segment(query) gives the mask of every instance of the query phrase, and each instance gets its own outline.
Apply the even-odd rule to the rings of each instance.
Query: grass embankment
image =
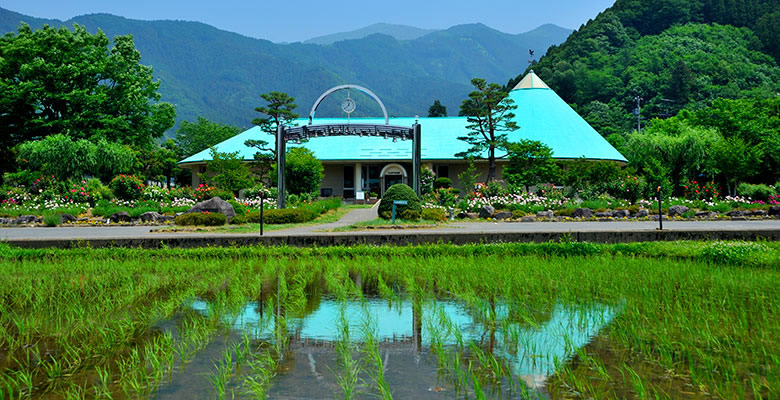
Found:
[[[780,397],[780,295],[780,243],[693,242],[602,245],[583,243],[514,244],[455,246],[321,248],[226,248],[149,250],[123,249],[26,250],[0,246],[0,398],[53,395],[70,399],[111,393],[115,397],[146,397],[175,373],[186,369],[192,358],[221,332],[221,316],[237,311],[250,299],[280,300],[288,316],[307,312],[312,293],[324,291],[343,299],[361,295],[350,277],[360,273],[364,284],[385,298],[408,296],[418,301],[444,296],[472,306],[485,328],[509,340],[507,350],[524,346],[509,330],[513,322],[532,326],[543,323],[554,305],[608,304],[620,312],[592,344],[578,351],[576,358],[562,365],[547,386],[553,397],[670,397],[711,395],[722,398]],[[229,397],[231,391],[263,398],[273,380],[288,338],[282,316],[275,342],[258,344],[246,339],[228,345],[222,359],[214,360],[214,374],[204,378],[217,398]],[[477,397],[510,380],[522,391],[522,383],[511,374],[511,367],[482,343],[460,343],[455,346],[441,346],[434,331],[432,351],[440,363],[443,378],[470,397]],[[342,330],[338,351],[344,367],[338,374],[344,397],[354,393],[360,370],[370,376],[369,390],[387,399],[391,395],[371,332],[359,339]],[[195,296],[209,301],[210,312],[207,317],[182,307]],[[175,315],[175,334],[154,327]],[[499,301],[511,310],[502,317],[490,309]],[[359,362],[352,358],[353,341],[362,342]]]

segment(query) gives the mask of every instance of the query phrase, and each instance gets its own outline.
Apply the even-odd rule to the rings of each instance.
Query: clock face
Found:
[[[356,107],[356,103],[351,98],[347,98],[342,102],[341,107],[344,112],[348,114],[352,113],[355,109]]]

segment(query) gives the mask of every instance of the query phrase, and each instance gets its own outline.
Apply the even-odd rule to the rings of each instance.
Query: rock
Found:
[[[478,215],[477,213],[465,212],[461,212],[456,215],[456,218],[461,219],[475,219],[479,216]]]
[[[493,206],[486,205],[481,208],[479,212],[479,218],[490,218],[495,214],[495,210]]]
[[[745,221],[748,219],[742,216],[734,216],[736,217],[732,217],[731,220],[736,221]]]
[[[642,218],[650,216],[649,215],[649,210],[647,209],[641,209],[639,210],[638,210],[635,216],[638,218]]]
[[[603,212],[598,212],[593,215],[597,218],[605,218],[612,217],[612,213],[607,211]]]
[[[500,220],[512,219],[513,217],[513,213],[510,211],[501,211],[503,212],[499,212],[494,215],[494,218]]]
[[[772,216],[776,216],[780,215],[780,206],[771,206],[768,211],[768,215]]]
[[[695,213],[695,217],[698,218],[711,218],[716,216],[717,214],[713,212],[709,211],[700,211]]]
[[[539,211],[536,216],[539,218],[551,218],[555,215],[554,214],[552,210],[549,210],[545,211]]]
[[[210,199],[196,204],[184,213],[204,212],[217,213],[223,213],[229,222],[236,214],[231,204],[219,197],[214,197]]]
[[[65,213],[60,216],[60,223],[73,223],[77,221],[76,217],[70,214]]]
[[[739,217],[744,215],[744,211],[740,210],[733,210],[728,212],[724,215],[731,217]]]
[[[15,224],[29,224],[34,223],[39,221],[38,217],[34,215],[23,215],[18,217],[12,222]]]
[[[8,225],[12,223],[13,221],[12,219],[8,218],[0,218],[0,225]]]
[[[526,217],[522,217],[521,222],[535,222],[536,220],[537,219],[533,216],[524,216]]]
[[[657,221],[659,218],[660,217],[656,214],[654,214],[649,216],[650,219],[653,220]],[[664,215],[662,215],[661,218],[663,221],[668,220],[668,217]]]
[[[681,216],[685,213],[689,211],[689,208],[685,206],[681,205],[676,205],[669,207],[668,214],[668,216],[672,217],[675,216]]]
[[[128,212],[126,211],[122,211],[114,213],[110,216],[109,221],[109,222],[116,223],[125,223],[130,222],[131,218]]]
[[[152,222],[157,222],[161,216],[162,215],[158,213],[153,211],[149,211],[144,213],[140,215],[140,220],[145,223]]]
[[[766,210],[762,210],[758,209],[760,210],[753,210],[751,213],[752,216],[765,216],[768,214]]]
[[[572,213],[572,217],[575,218],[591,218],[593,217],[593,213],[591,209],[587,208],[576,208]]]
[[[173,221],[175,218],[174,216],[162,215],[157,219],[158,224],[159,223],[165,223]]]
[[[612,212],[612,217],[617,218],[627,218],[630,214],[631,213],[627,210],[616,210]]]

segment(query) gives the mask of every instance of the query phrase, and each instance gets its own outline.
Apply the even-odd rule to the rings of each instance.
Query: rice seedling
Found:
[[[23,250],[0,244],[0,394],[6,397],[76,396],[92,390],[104,397],[146,397],[189,364],[220,330],[233,329],[229,316],[239,314],[248,300],[261,299],[271,339],[252,352],[247,341],[232,346],[231,379],[225,386],[226,398],[240,381],[242,391],[267,397],[280,361],[296,356],[289,343],[296,338],[292,320],[305,319],[326,293],[345,302],[373,292],[393,306],[409,302],[426,305],[414,309],[425,331],[422,351],[434,354],[444,380],[468,397],[476,397],[475,383],[485,397],[501,396],[496,388],[534,395],[517,373],[518,365],[554,366],[544,385],[553,398],[573,395],[596,397],[674,397],[681,393],[728,398],[770,398],[780,396],[780,350],[777,284],[780,273],[780,244],[769,242],[689,242],[606,245],[562,243],[451,246],[322,248],[233,248],[138,250],[126,249]],[[376,337],[362,345],[365,365],[352,358],[353,334],[343,320],[334,346],[339,364],[337,389],[346,398],[358,393],[363,366],[381,396],[392,396],[383,353]],[[568,333],[560,335],[565,353],[553,354],[530,334],[558,321],[559,304],[580,320],[571,323],[585,327],[596,324],[592,304],[604,304],[617,312],[603,316],[592,342]],[[457,302],[473,327],[439,315],[453,312],[436,305],[437,301]],[[192,298],[202,298],[209,310],[202,315],[185,311]],[[155,328],[177,316],[171,332]],[[83,376],[97,376],[95,387],[85,386]]]

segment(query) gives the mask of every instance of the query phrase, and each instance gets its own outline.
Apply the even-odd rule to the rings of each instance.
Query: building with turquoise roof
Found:
[[[313,138],[301,144],[288,144],[288,147],[302,146],[309,149],[323,162],[325,175],[321,188],[321,195],[354,198],[357,191],[374,192],[380,195],[393,183],[408,183],[411,178],[412,141],[386,139],[381,136],[330,136]],[[626,159],[536,75],[531,71],[508,94],[518,108],[514,112],[518,130],[507,133],[510,141],[525,139],[540,141],[551,148],[555,159],[586,159],[625,163]],[[421,126],[421,158],[423,164],[440,176],[451,178],[458,185],[457,176],[467,168],[466,161],[454,155],[469,149],[468,143],[457,139],[467,134],[467,117],[420,118],[390,118],[390,125],[410,126],[417,121]],[[214,146],[218,152],[237,152],[247,163],[253,160],[256,149],[243,145],[249,139],[261,139],[273,143],[274,137],[266,134],[256,126]],[[210,150],[206,149],[179,162],[179,167],[193,169],[193,186],[200,184],[197,173],[207,172],[206,163],[211,159]],[[351,118],[351,123],[380,125],[385,123],[384,118]],[[316,124],[346,124],[346,119],[318,118]],[[487,176],[487,160],[475,160],[483,179]],[[497,172],[499,180],[506,160],[499,158]],[[299,119],[297,125],[305,125],[309,120]],[[502,152],[497,152],[497,157],[504,156]]]

